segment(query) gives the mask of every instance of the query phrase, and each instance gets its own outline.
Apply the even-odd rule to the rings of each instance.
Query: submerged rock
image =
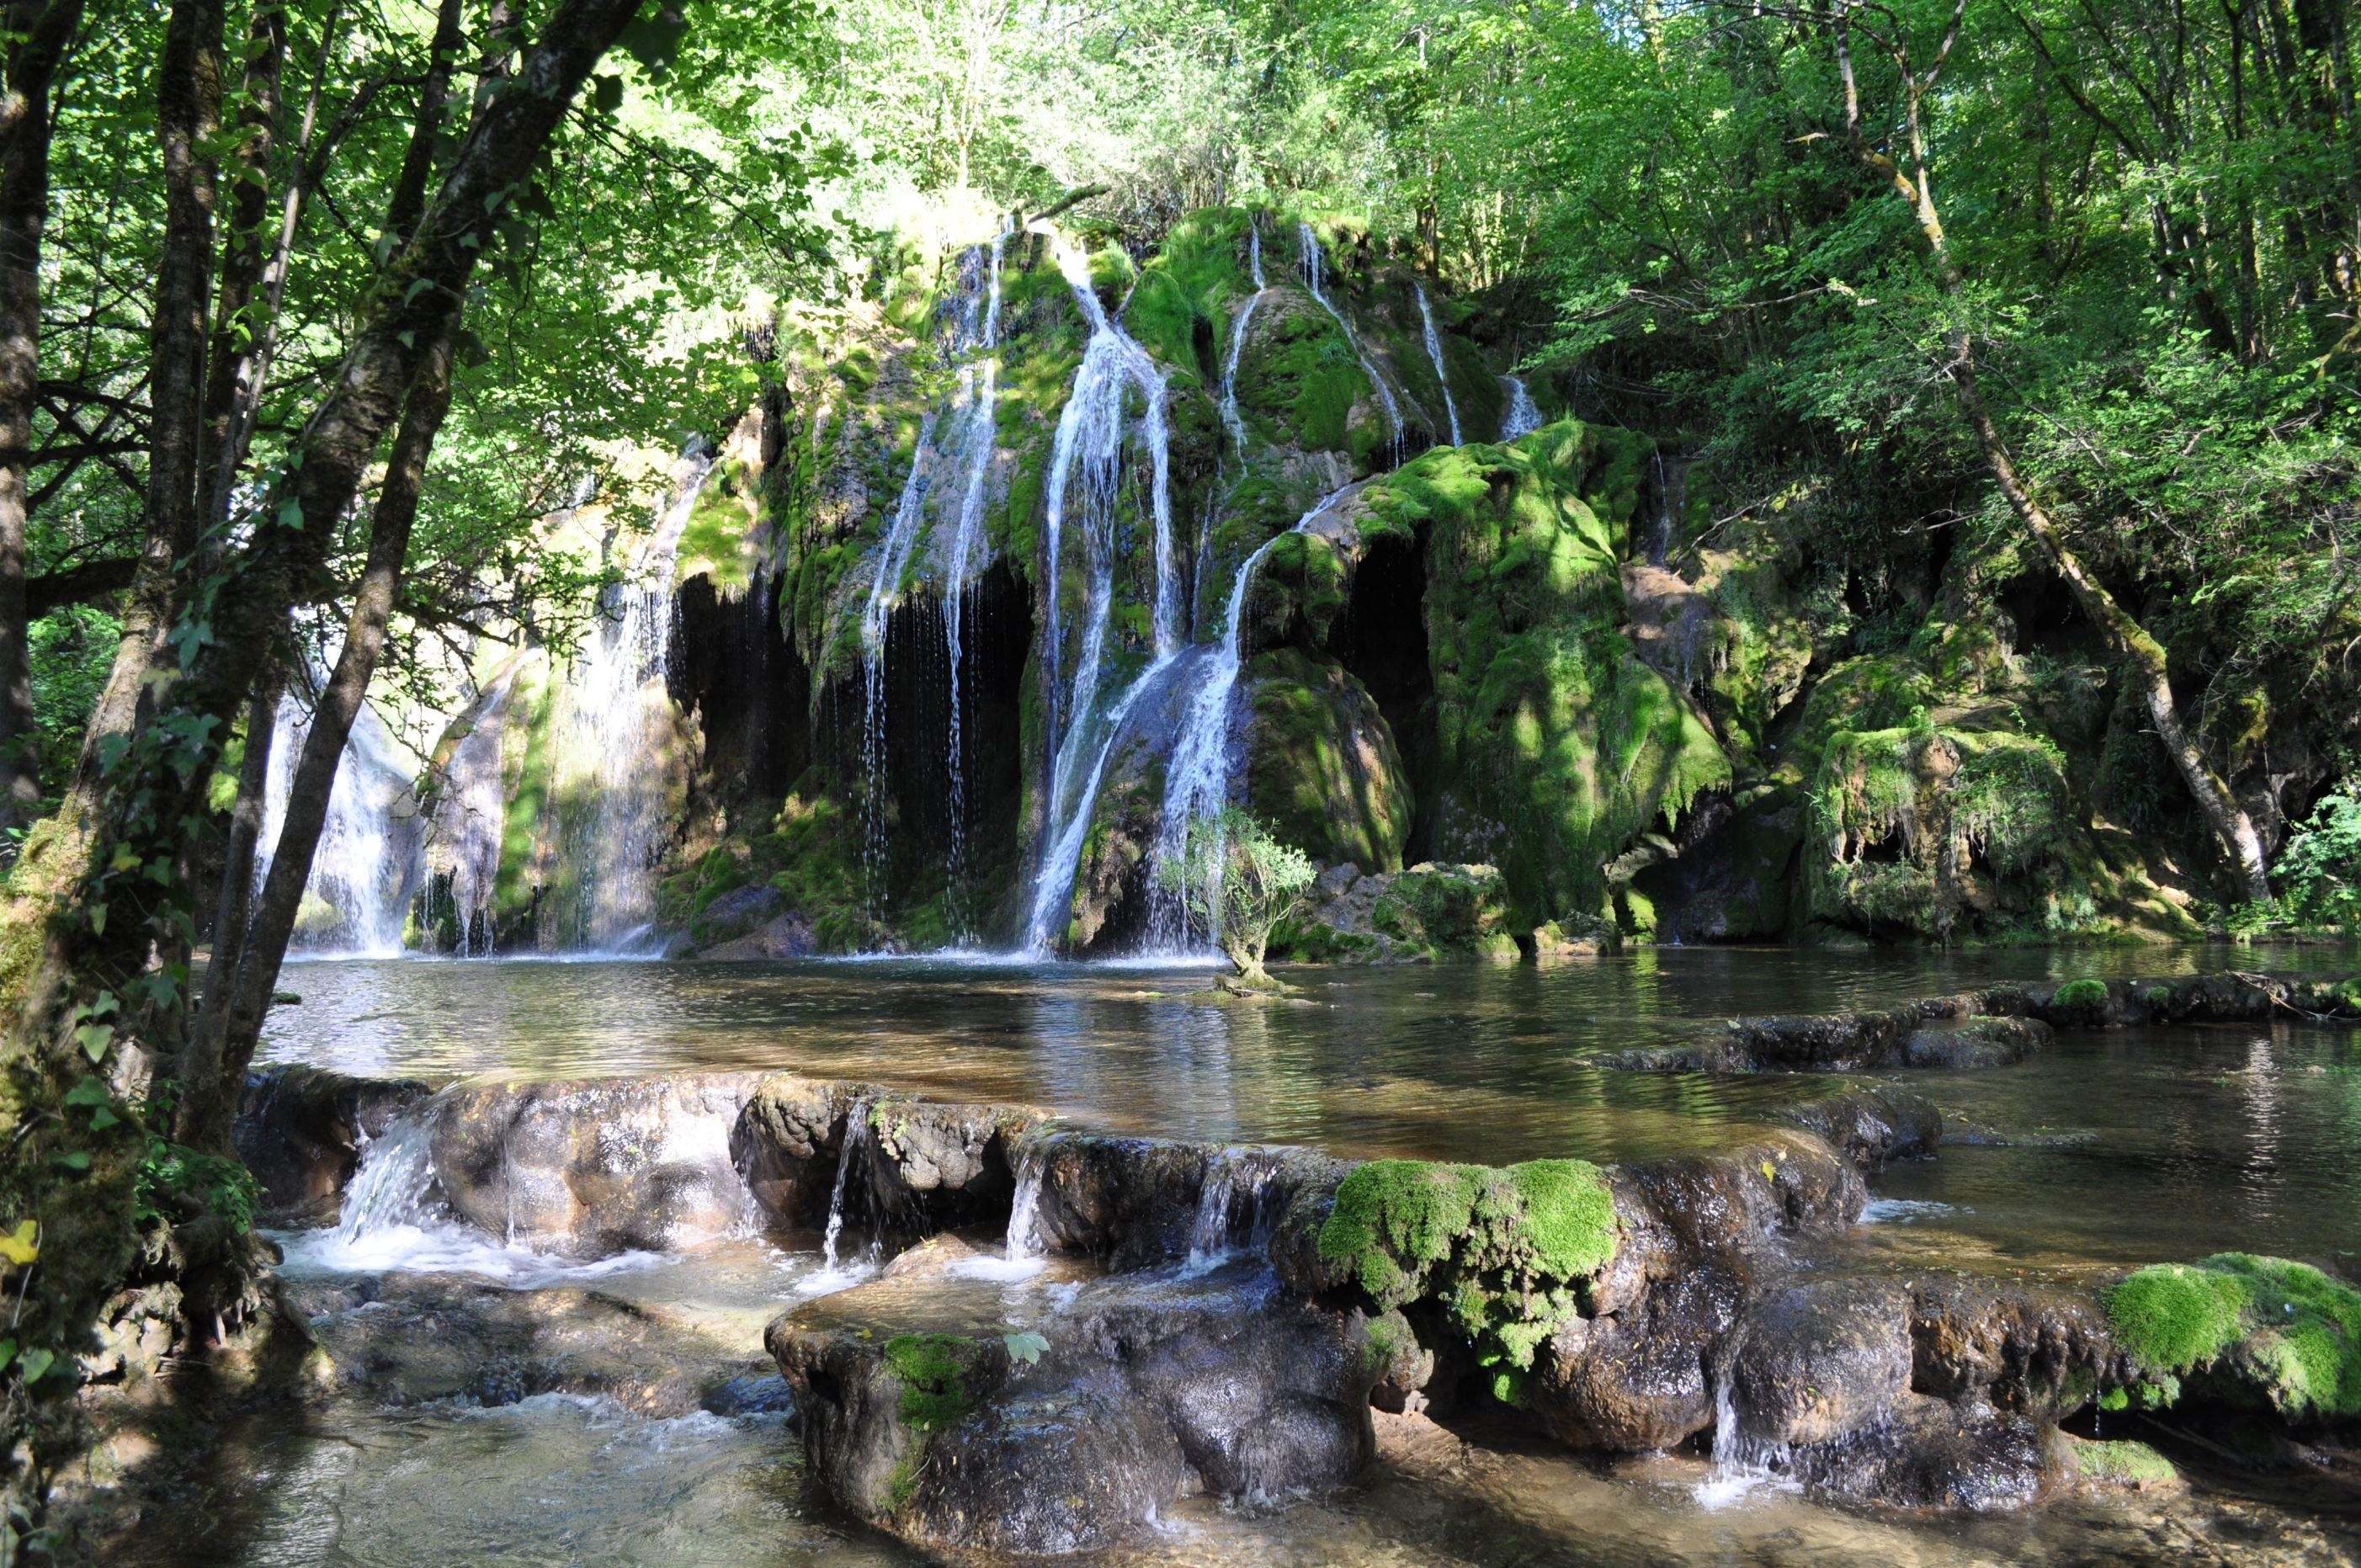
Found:
[[[1828,1141],[1847,1160],[1862,1169],[1875,1171],[1892,1160],[1932,1157],[1943,1137],[1943,1114],[1929,1100],[1906,1091],[1882,1085],[1863,1085],[1790,1108],[1782,1113],[1784,1120]]]
[[[2103,1387],[2125,1381],[2129,1360],[2119,1348],[2100,1304],[2087,1294],[2046,1287],[2007,1284],[1963,1276],[1937,1276],[1915,1283],[1910,1311],[1914,1387],[1923,1393],[1966,1404],[1982,1404],[2049,1420],[2063,1419],[2088,1405]]]
[[[1784,1445],[1817,1444],[1845,1438],[1883,1420],[1910,1384],[1912,1359],[1908,1297],[1900,1288],[1873,1281],[1810,1281],[1755,1291],[1748,1299],[1729,1360],[1733,1415],[1747,1441]]]
[[[1334,1486],[1354,1476],[1374,1448],[1367,1401],[1378,1374],[1360,1320],[1292,1298],[1265,1266],[1243,1261],[1201,1275],[1160,1271],[1115,1276],[1060,1290],[1014,1291],[936,1278],[886,1280],[804,1305],[774,1321],[764,1338],[796,1398],[810,1474],[845,1508],[923,1547],[1054,1554],[1109,1546],[1146,1528],[1162,1508],[1196,1489],[1242,1501]]]

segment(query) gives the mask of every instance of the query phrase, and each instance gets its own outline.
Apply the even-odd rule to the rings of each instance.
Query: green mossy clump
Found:
[[[1317,918],[1290,918],[1279,921],[1272,930],[1267,956],[1269,961],[1350,965],[1370,963],[1383,956],[1378,939],[1365,933],[1342,930]]]
[[[1527,929],[1561,916],[1603,914],[1609,891],[1602,868],[1652,827],[1675,826],[1699,792],[1730,783],[1730,762],[1717,739],[1678,686],[1637,658],[1627,635],[1619,541],[1637,501],[1651,444],[1638,436],[1564,421],[1510,445],[1477,444],[1432,451],[1363,491],[1362,539],[1393,536],[1422,547],[1427,563],[1425,612],[1435,718],[1434,842],[1438,854],[1499,868],[1515,925]]]
[[[2088,978],[2069,981],[2058,987],[2050,998],[2054,1006],[2065,1009],[2093,1011],[2105,1005],[2108,1000],[2108,990],[2104,981]]]
[[[1422,864],[1391,878],[1371,912],[1370,924],[1380,934],[1428,957],[1511,957],[1517,955],[1504,880],[1493,867]]]
[[[2307,1264],[2228,1252],[2189,1265],[2157,1265],[2136,1271],[2106,1293],[2105,1305],[2117,1337],[2144,1370],[2150,1402],[2169,1403],[2180,1395],[2184,1379],[2200,1379],[2208,1390],[2264,1403],[2285,1420],[2341,1420],[2361,1414],[2361,1294]]]
[[[2180,1479],[2176,1467],[2153,1447],[2137,1441],[2079,1441],[2072,1449],[2077,1473],[2084,1478],[2117,1486],[2146,1487],[2169,1485]]]
[[[1599,1168],[1581,1160],[1541,1160],[1507,1168],[1382,1159],[1358,1167],[1343,1180],[1317,1241],[1321,1257],[1342,1266],[1381,1312],[1392,1312],[1416,1300],[1434,1300],[1472,1343],[1480,1365],[1492,1369],[1495,1396],[1513,1404],[1537,1349],[1580,1312],[1587,1283],[1613,1259],[1620,1239],[1610,1190]]]
[[[883,1347],[885,1366],[900,1385],[898,1412],[903,1423],[920,1432],[939,1431],[955,1423],[972,1405],[968,1381],[984,1353],[979,1343],[959,1335],[924,1332],[895,1335]]]

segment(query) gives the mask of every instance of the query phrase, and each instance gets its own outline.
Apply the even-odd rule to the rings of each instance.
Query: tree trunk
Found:
[[[6,53],[5,97],[0,97],[0,833],[28,827],[41,801],[38,734],[32,703],[25,550],[33,413],[38,382],[39,263],[48,198],[52,77],[81,16],[82,0],[49,0],[38,12],[15,20],[26,33]],[[0,839],[0,864],[14,856],[14,846]]]
[[[188,890],[169,878],[179,847],[202,815],[227,718],[247,696],[299,593],[308,591],[380,444],[428,358],[446,348],[469,278],[507,203],[522,189],[588,74],[644,0],[560,0],[514,75],[484,84],[472,122],[413,236],[353,311],[354,343],[298,440],[293,473],[275,488],[218,588],[193,595],[178,674],[159,668],[173,603],[178,517],[155,516],[127,609],[132,627],[65,806],[29,846],[14,879],[0,1000],[8,1026],[0,1045],[0,1127],[15,1129],[10,1158],[0,1161],[0,1212],[37,1222],[42,1255],[10,1311],[19,1348],[48,1348],[65,1368],[88,1343],[96,1311],[125,1279],[137,1243],[131,1197],[149,1131],[129,1117],[103,1131],[65,1113],[65,1094],[128,1042],[156,1047],[175,1033],[183,977],[150,962],[159,932],[187,932]],[[159,90],[168,160],[168,236],[182,237],[193,192],[207,61],[218,94],[219,12],[207,0],[187,0],[174,10]],[[34,1389],[16,1376],[0,1381],[0,1500],[12,1519],[38,1519],[48,1466],[71,1450],[75,1424],[43,1413],[71,1397],[71,1376],[47,1377]],[[159,277],[159,346],[175,349],[176,403],[158,378],[156,475],[193,477],[196,362],[204,345],[201,256],[197,278]]]
[[[214,302],[214,327],[202,404],[201,452],[212,457],[199,467],[195,512],[201,531],[225,523],[237,462],[229,453],[245,345],[256,340],[259,327],[258,295],[263,283],[269,178],[280,104],[280,84],[287,43],[284,10],[278,5],[256,5],[250,18],[246,73],[237,124],[243,135],[233,168],[222,267]]]
[[[450,351],[446,342],[430,355],[411,391],[373,517],[369,551],[336,665],[316,701],[260,897],[236,939],[230,968],[217,952],[212,978],[224,989],[207,996],[202,1020],[183,1052],[180,1078],[184,1088],[177,1119],[179,1141],[192,1146],[227,1154],[238,1092],[275,988],[324,823],[337,768],[381,654],[419,503],[426,466],[451,398]]]

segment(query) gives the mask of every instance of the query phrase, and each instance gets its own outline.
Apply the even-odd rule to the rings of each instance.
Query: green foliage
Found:
[[[2309,817],[2290,833],[2275,867],[2281,899],[2289,913],[2305,925],[2350,928],[2361,926],[2361,782],[2350,782],[2322,799]]]
[[[184,1222],[196,1208],[214,1213],[241,1235],[248,1232],[261,1195],[258,1181],[241,1162],[232,1157],[208,1154],[151,1135],[146,1154],[137,1168],[134,1192],[134,1218],[142,1223],[160,1220]]]
[[[2077,1442],[2072,1450],[2077,1469],[2085,1477],[2120,1485],[2154,1486],[2176,1481],[2179,1473],[2169,1461],[2148,1444],[2134,1441],[2090,1441]]]
[[[1314,874],[1310,860],[1301,850],[1279,840],[1265,825],[1244,809],[1234,806],[1189,825],[1180,854],[1158,864],[1159,884],[1181,898],[1194,921],[1214,932],[1240,974],[1250,979],[1260,977],[1272,928],[1299,905]]]

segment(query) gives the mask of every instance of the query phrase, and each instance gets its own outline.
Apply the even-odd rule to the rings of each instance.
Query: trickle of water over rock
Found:
[[[869,1135],[871,1102],[865,1098],[855,1102],[848,1115],[823,1234],[823,1253],[826,1267],[832,1271],[839,1266],[839,1244],[846,1216],[846,1201],[850,1179]]]
[[[997,352],[1002,300],[1002,262],[1011,225],[1005,223],[987,248],[985,301],[979,328],[971,334],[972,306],[962,320],[962,339],[972,336],[983,357],[962,371],[959,395],[962,408],[960,442],[964,479],[944,578],[943,603],[949,679],[948,803],[950,834],[949,872],[959,936],[967,936],[964,892],[968,882],[967,800],[961,681],[964,610],[970,573],[982,527],[987,480],[995,446],[999,362]]]
[[[1248,1246],[1258,1246],[1268,1240],[1269,1220],[1261,1199],[1279,1168],[1278,1161],[1261,1150],[1224,1147],[1215,1150],[1208,1160],[1183,1272],[1196,1275],[1216,1267],[1235,1255],[1233,1212],[1242,1201],[1249,1211]]]
[[[565,852],[580,877],[579,922],[574,947],[589,951],[627,953],[645,945],[653,930],[654,903],[653,869],[668,828],[663,771],[651,761],[666,753],[672,714],[667,688],[674,598],[672,581],[682,532],[717,462],[711,449],[691,452],[635,565],[634,581],[614,585],[600,597],[600,627],[570,669],[561,700],[565,747],[555,796],[583,789],[597,806],[566,833]]]
[[[1026,1144],[1020,1152],[1009,1221],[1004,1248],[1006,1260],[1011,1263],[1027,1262],[1038,1255],[1036,1222],[1047,1163],[1044,1146],[1038,1141]]]
[[[1515,440],[1539,428],[1543,421],[1541,412],[1522,378],[1514,374],[1501,378],[1510,394],[1504,409],[1501,436],[1502,441]]]
[[[1236,373],[1254,315],[1268,287],[1263,269],[1258,224],[1250,219],[1249,269],[1256,291],[1247,300],[1234,326],[1223,378],[1220,405],[1221,415],[1243,466],[1247,437],[1236,397]]]
[[[1441,341],[1422,284],[1419,282],[1414,288],[1422,318],[1424,345],[1441,387],[1447,414],[1451,443],[1455,446],[1464,443],[1455,399],[1451,391]]]
[[[1075,872],[1108,750],[1137,699],[1183,649],[1180,584],[1172,534],[1164,377],[1146,352],[1107,315],[1092,288],[1085,254],[1061,248],[1059,259],[1092,332],[1054,439],[1049,480],[1044,556],[1046,564],[1044,664],[1049,700],[1047,737],[1053,762],[1048,818],[1028,913],[1026,946],[1036,952],[1049,951],[1066,920]],[[1156,577],[1151,620],[1155,658],[1101,718],[1094,711],[1113,604],[1117,493],[1122,475],[1126,393],[1137,389],[1145,402],[1137,427],[1150,459]],[[1082,626],[1070,685],[1060,696],[1060,652],[1066,635],[1061,597],[1061,554],[1071,491],[1080,492],[1079,517],[1088,569]]]
[[[415,770],[374,709],[365,703],[357,715],[334,776],[326,817],[317,842],[291,946],[297,951],[353,956],[393,956],[402,952],[404,925],[422,864],[422,828],[410,791]],[[275,721],[255,872],[257,889],[268,873],[283,826],[293,778],[309,731],[310,715],[292,696],[281,698]]]
[[[1315,232],[1309,222],[1298,223],[1304,281],[1312,297],[1335,321],[1360,362],[1386,411],[1389,424],[1389,466],[1400,465],[1404,427],[1402,414],[1396,396],[1360,342],[1349,321],[1327,296],[1324,286],[1324,257]]]
[[[886,708],[884,665],[887,626],[893,608],[899,602],[901,579],[915,548],[923,510],[927,469],[926,457],[937,422],[937,413],[930,409],[923,417],[908,473],[878,554],[877,563],[860,625],[863,666],[864,867],[872,915],[878,912],[886,848],[884,812],[884,752]]]

